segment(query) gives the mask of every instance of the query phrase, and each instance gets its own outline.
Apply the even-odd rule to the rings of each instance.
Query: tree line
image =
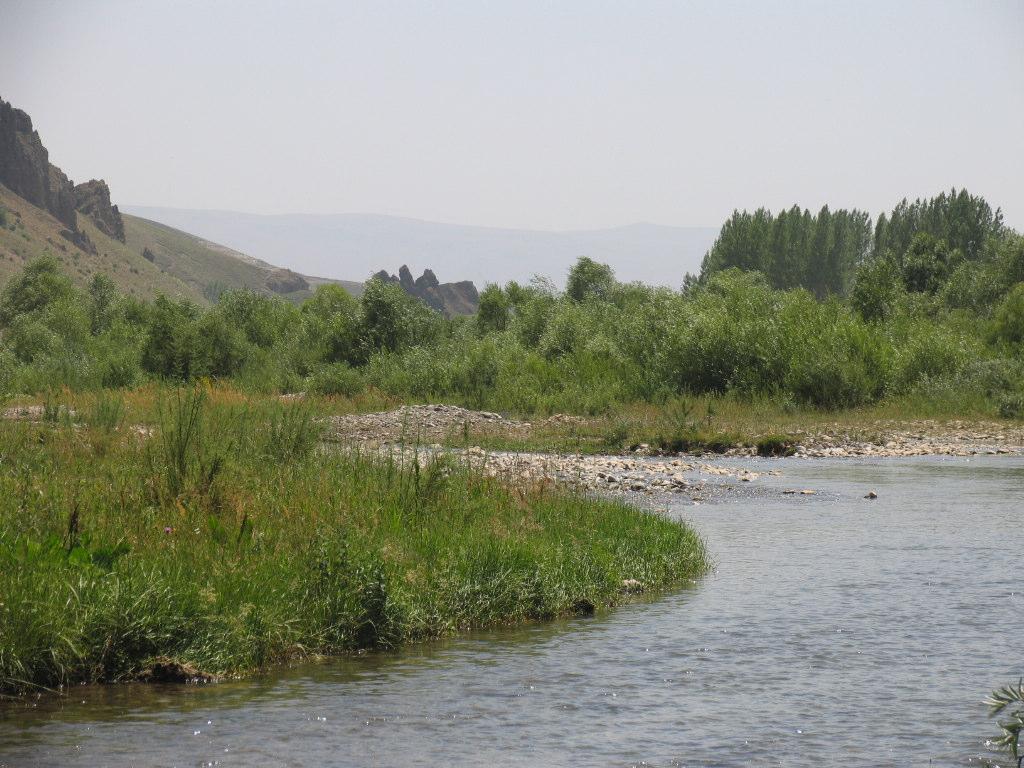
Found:
[[[108,277],[97,274],[86,292],[76,288],[51,256],[31,263],[0,292],[0,394],[31,394],[62,385],[76,389],[134,386],[152,379],[229,378],[244,390],[352,396],[371,391],[406,400],[438,400],[522,414],[554,412],[607,413],[628,402],[661,403],[687,394],[718,393],[824,408],[855,407],[895,396],[940,401],[954,408],[967,401],[992,414],[1024,415],[1024,240],[981,200],[961,193],[898,207],[870,237],[870,222],[862,212],[820,212],[815,217],[795,209],[775,218],[766,212],[732,217],[699,277],[676,290],[618,281],[610,267],[582,257],[568,273],[565,291],[545,279],[485,287],[476,316],[446,319],[393,284],[371,279],[358,299],[336,286],[322,286],[301,306],[246,290],[224,290],[210,307],[166,295],[147,302],[122,294]],[[800,267],[783,282],[763,265],[776,256]],[[771,250],[776,235],[789,246]],[[721,256],[720,269],[707,266]]]
[[[700,277],[705,280],[710,274],[730,268],[761,272],[776,289],[806,288],[820,299],[832,295],[847,296],[853,288],[859,269],[872,262],[889,261],[901,274],[910,290],[928,289],[963,262],[986,261],[1008,234],[1000,209],[993,210],[983,198],[955,188],[930,199],[900,202],[889,214],[882,213],[873,227],[870,215],[858,209],[832,211],[826,205],[816,214],[796,206],[773,215],[769,210],[735,211],[723,227],[719,236],[703,262]]]

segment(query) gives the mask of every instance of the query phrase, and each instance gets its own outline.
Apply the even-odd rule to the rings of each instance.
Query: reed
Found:
[[[622,503],[596,500],[545,486],[511,487],[453,460],[403,454],[383,455],[342,447],[314,451],[317,420],[308,406],[273,403],[254,406],[189,391],[155,397],[150,407],[163,415],[153,431],[112,428],[99,450],[95,441],[81,439],[82,427],[57,421],[0,423],[0,692],[11,695],[81,683],[235,675],[298,657],[391,647],[471,629],[604,610],[628,598],[621,585],[630,578],[655,591],[702,574],[709,563],[700,539],[684,525]]]

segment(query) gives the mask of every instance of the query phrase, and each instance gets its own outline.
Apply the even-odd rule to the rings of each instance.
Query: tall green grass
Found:
[[[708,561],[698,536],[682,524],[618,503],[594,500],[544,486],[512,488],[457,463],[316,448],[317,418],[308,405],[270,402],[247,408],[237,403],[212,402],[202,391],[187,391],[164,399],[160,427],[149,437],[135,430],[51,423],[0,422],[0,691],[10,694],[87,682],[241,673],[295,657],[389,647],[469,629],[601,610],[620,602],[626,578],[657,590],[704,572]]]

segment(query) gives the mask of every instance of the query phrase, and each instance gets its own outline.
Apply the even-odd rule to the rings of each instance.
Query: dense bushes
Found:
[[[979,371],[1018,371],[1024,340],[1024,239],[1003,227],[999,214],[963,192],[931,201],[903,204],[879,225],[874,252],[866,255],[865,222],[857,212],[771,218],[766,212],[736,218],[706,262],[700,280],[688,280],[681,291],[617,282],[609,267],[583,258],[571,269],[565,293],[539,277],[528,285],[486,286],[476,317],[445,319],[392,284],[371,279],[358,301],[338,286],[321,286],[303,306],[246,291],[225,291],[211,308],[164,296],[146,304],[121,296],[107,278],[96,277],[85,294],[76,290],[51,258],[33,262],[5,288],[0,299],[0,385],[5,393],[31,393],[61,385],[79,388],[130,386],[144,379],[232,378],[244,390],[313,392],[351,397],[370,389],[396,399],[457,401],[474,407],[522,413],[565,411],[597,415],[628,401],[662,402],[686,394],[732,393],[830,409],[854,407],[897,395],[954,402],[957,391],[995,413],[1009,413],[1024,394],[1021,376],[995,376]],[[843,250],[843,282],[853,275],[849,299],[837,296],[838,284],[819,280],[814,291],[798,288],[783,290],[758,271],[711,268],[718,252],[737,262],[756,229],[767,259],[777,244],[768,235],[790,229],[811,254],[817,240]]]

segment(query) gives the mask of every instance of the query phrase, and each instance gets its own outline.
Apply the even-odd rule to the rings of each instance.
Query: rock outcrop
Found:
[[[109,188],[104,180],[91,180],[74,187],[75,208],[85,216],[89,217],[99,230],[123,243],[125,239],[124,224],[117,206],[111,204]]]
[[[407,265],[403,265],[400,269],[397,277],[382,270],[376,273],[373,278],[399,284],[405,292],[421,300],[429,306],[447,316],[475,314],[479,303],[479,295],[473,281],[463,281],[452,283],[440,283],[432,270],[426,269],[419,278],[414,279]]]
[[[302,290],[308,290],[310,286],[306,279],[301,275],[289,269],[284,268],[274,269],[268,277],[266,281],[267,288],[275,293],[282,294],[287,294]]]
[[[36,206],[49,212],[72,232],[77,231],[77,217],[73,184],[60,169],[50,164],[47,151],[27,114],[0,99],[0,182],[16,194]]]
[[[21,198],[51,214],[67,228],[60,232],[63,237],[87,253],[96,254],[96,249],[86,233],[79,229],[77,212],[87,216],[103,233],[125,243],[124,225],[118,207],[111,204],[108,185],[102,180],[91,180],[75,187],[62,170],[49,162],[48,152],[36,131],[28,114],[0,99],[0,182]]]

